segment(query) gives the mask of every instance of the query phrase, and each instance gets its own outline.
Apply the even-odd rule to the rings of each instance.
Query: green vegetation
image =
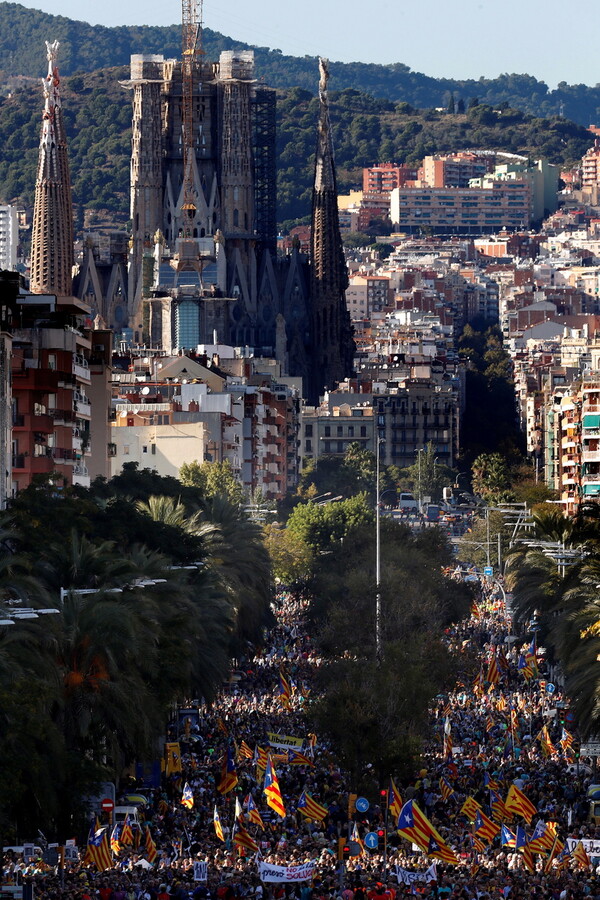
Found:
[[[41,481],[17,496],[0,524],[0,604],[20,598],[35,608],[55,607],[60,612],[0,629],[0,766],[12,775],[0,784],[0,830],[34,834],[36,826],[64,836],[81,830],[81,798],[103,780],[113,780],[131,761],[152,758],[172,704],[184,697],[214,698],[229,670],[230,658],[246,653],[249,642],[258,647],[271,620],[271,565],[260,528],[220,492],[208,497],[199,490],[131,465],[110,482],[96,481],[90,490],[58,488],[48,480]]]
[[[461,454],[465,464],[470,465],[479,454],[499,454],[508,465],[521,463],[523,450],[522,439],[515,410],[514,389],[510,357],[502,345],[502,335],[498,326],[478,331],[467,324],[460,337],[458,343],[460,356],[469,362],[466,380],[467,406],[463,417],[461,439]]]
[[[549,117],[564,115],[584,125],[595,120],[600,102],[600,86],[569,85],[562,81],[553,91],[546,84],[527,74],[502,74],[493,79],[463,80],[430,77],[412,70],[400,62],[388,65],[331,62],[332,84],[341,90],[365,91],[377,98],[401,104],[403,109],[420,108],[440,108],[448,115],[464,113],[465,108],[483,104],[491,106],[510,105],[531,115]],[[61,66],[64,74],[90,72],[103,67],[128,65],[132,53],[163,53],[165,57],[179,57],[181,46],[179,24],[163,27],[141,26],[123,26],[108,28],[28,9],[16,3],[2,2],[0,6],[0,67],[9,75],[45,75],[44,42],[49,37],[61,41]],[[254,48],[258,75],[272,86],[284,90],[296,87],[316,94],[318,75],[317,59],[311,56],[297,57],[283,55],[280,50],[253,46],[203,28],[203,48],[208,59],[216,59],[222,50]]]
[[[513,592],[516,623],[526,630],[533,624],[537,629],[538,645],[545,647],[552,661],[559,662],[565,677],[566,690],[577,718],[578,729],[582,736],[597,734],[600,727],[600,613],[598,603],[598,584],[600,580],[600,506],[596,503],[585,503],[575,518],[568,518],[554,508],[542,509],[534,514],[535,535],[528,534],[528,542],[535,539],[547,542],[561,542],[572,558],[561,557],[556,544],[552,547],[518,546],[508,558],[506,570],[507,587]]]
[[[319,729],[333,738],[345,765],[350,769],[354,782],[362,787],[381,787],[385,776],[392,770],[402,776],[413,770],[425,727],[428,702],[446,685],[454,666],[442,639],[443,629],[468,613],[470,597],[467,588],[443,577],[442,568],[453,561],[449,545],[437,528],[413,535],[409,528],[384,518],[381,522],[381,663],[376,660],[375,631],[375,529],[372,519],[345,530],[343,540],[332,540],[326,553],[317,554],[308,590],[312,599],[310,609],[312,624],[325,664],[319,671],[324,694],[312,709]],[[367,760],[375,765],[373,771],[365,771]]]
[[[577,162],[592,142],[588,129],[562,118],[536,118],[509,107],[495,108],[478,103],[465,113],[449,114],[432,109],[416,110],[406,104],[378,98],[351,86],[330,92],[330,107],[340,192],[361,186],[361,167],[387,158],[415,164],[425,155],[439,151],[477,147],[514,152],[563,164]],[[127,59],[121,60],[121,67],[92,71],[96,64],[114,63],[119,54],[106,52],[106,56],[72,68],[69,55],[63,56],[62,72],[85,72],[64,77],[61,85],[68,138],[77,228],[82,229],[84,210],[94,211],[113,224],[125,225],[128,217],[131,107],[131,94],[118,84],[128,78]],[[289,223],[306,218],[310,211],[318,101],[310,90],[286,85],[279,93],[277,150],[278,166],[278,219]],[[29,80],[0,101],[0,140],[4,149],[0,163],[0,198],[4,203],[17,199],[30,207],[33,202],[43,95],[38,80]],[[29,60],[27,72],[43,70],[45,63],[43,38],[52,33],[60,39],[69,23],[66,55],[79,27],[65,19],[56,33],[48,20],[53,18],[7,2],[0,4],[0,24],[8,9],[20,11],[15,23],[0,32],[0,62],[2,66],[2,42],[18,32],[21,20],[42,16],[44,24],[26,35],[27,53],[36,52],[36,61]],[[101,51],[104,32],[125,34],[126,29],[92,29],[88,26],[91,38],[85,43],[89,53]],[[160,49],[153,39],[145,44],[140,31],[128,52],[156,52]],[[165,55],[179,55],[175,45],[169,44]],[[258,71],[269,83],[269,75],[258,60]],[[332,85],[343,86],[333,68]],[[312,80],[316,86],[316,65],[311,61]],[[16,47],[22,47],[15,39],[12,52],[17,67]]]

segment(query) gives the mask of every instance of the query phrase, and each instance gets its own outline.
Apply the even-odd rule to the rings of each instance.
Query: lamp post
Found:
[[[381,579],[380,562],[380,448],[384,441],[378,436],[376,448],[376,568],[375,572],[376,580],[375,628],[376,661],[379,666],[382,660],[381,617],[381,600],[380,583]]]

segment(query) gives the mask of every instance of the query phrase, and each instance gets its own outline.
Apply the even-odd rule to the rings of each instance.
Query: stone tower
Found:
[[[320,104],[312,211],[310,298],[311,302],[312,370],[308,393],[309,399],[315,403],[325,387],[333,388],[335,384],[351,374],[354,350],[351,321],[346,304],[345,296],[348,280],[339,226],[335,169],[327,93],[328,61],[320,58],[320,73],[319,92]]]
[[[33,294],[55,294],[58,298],[72,295],[73,241],[72,202],[66,137],[60,100],[57,57],[59,42],[46,42],[48,66],[48,73],[43,83],[45,99],[35,193],[32,238],[30,289]]]

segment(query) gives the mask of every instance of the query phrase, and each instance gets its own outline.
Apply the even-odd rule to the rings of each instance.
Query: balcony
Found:
[[[585,474],[581,476],[582,483],[587,484],[596,483],[600,485],[600,472],[592,474]]]
[[[600,450],[587,450],[584,448],[581,455],[581,461],[585,463],[586,462],[600,462]]]
[[[76,378],[89,383],[91,382],[91,378],[89,370],[89,366],[87,360],[83,357],[79,355],[74,355],[72,363],[72,373]]]
[[[77,416],[89,418],[91,417],[91,405],[89,399],[83,395],[73,394],[73,409]]]
[[[74,465],[72,473],[72,483],[85,487],[90,487],[90,477],[88,469],[85,465]]]

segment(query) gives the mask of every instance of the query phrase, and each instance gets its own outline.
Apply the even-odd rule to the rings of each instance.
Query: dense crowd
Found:
[[[446,638],[464,670],[453,692],[436,697],[431,712],[431,738],[426,747],[421,768],[410,783],[396,785],[404,803],[412,800],[456,855],[456,865],[441,862],[433,844],[424,852],[401,836],[385,803],[371,804],[367,816],[350,810],[347,779],[328,743],[307,733],[305,710],[310,701],[315,668],[322,664],[305,630],[305,599],[282,590],[278,596],[269,647],[239,668],[216,704],[173,721],[168,740],[182,751],[170,763],[160,788],[149,790],[145,818],[158,852],[150,867],[143,842],[116,851],[112,867],[100,872],[80,861],[59,871],[34,860],[27,864],[5,856],[3,881],[30,880],[38,898],[84,900],[225,900],[248,897],[302,900],[393,900],[407,894],[466,900],[501,896],[521,900],[526,896],[562,900],[600,897],[600,863],[589,840],[600,839],[600,828],[589,820],[588,790],[595,771],[575,758],[573,738],[562,720],[566,704],[559,691],[548,692],[545,661],[531,634],[526,641],[513,636],[500,584],[481,584],[470,618],[448,630]],[[275,734],[270,749],[285,809],[284,817],[269,808],[263,793],[264,759],[257,758],[256,747],[268,749],[267,733]],[[258,865],[293,867],[312,862],[312,878],[297,882],[263,882],[259,876]],[[374,851],[365,849],[339,866],[338,841],[362,843],[366,831],[387,830],[387,836]],[[501,809],[512,784],[535,808],[530,821]],[[297,805],[304,791],[327,811],[323,819],[308,819]],[[283,744],[289,736],[302,739],[301,753],[311,761],[293,765]],[[543,832],[550,836],[541,852],[530,853],[526,842]],[[258,847],[239,847],[239,807],[243,810],[242,829]],[[228,754],[235,782],[231,790],[221,792]],[[262,827],[248,820],[248,798],[262,819]],[[184,786],[190,787],[194,803],[187,809],[181,802]],[[215,812],[222,832],[215,827]]]

